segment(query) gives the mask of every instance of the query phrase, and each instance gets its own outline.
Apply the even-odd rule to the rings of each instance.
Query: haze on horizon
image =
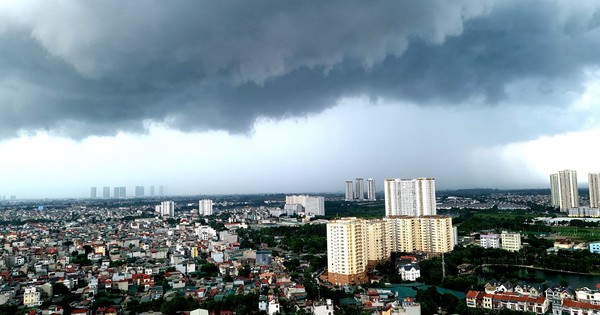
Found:
[[[581,186],[585,184],[588,172],[600,172],[597,144],[600,136],[600,8],[598,1],[507,0],[457,1],[426,0],[366,2],[358,1],[183,1],[9,1],[0,1],[0,195],[15,195],[21,198],[89,196],[89,186],[107,186],[166,185],[177,195],[342,191],[344,180],[375,177],[379,191],[385,178],[435,177],[438,189],[474,188],[548,188],[548,175],[562,169],[577,169]]]

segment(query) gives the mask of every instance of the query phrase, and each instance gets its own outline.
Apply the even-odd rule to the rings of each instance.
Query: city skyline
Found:
[[[90,187],[97,187],[96,197],[105,196],[101,187],[119,185],[132,195],[139,183],[160,183],[168,186],[171,195],[340,192],[343,181],[365,173],[381,189],[384,178],[434,177],[439,190],[482,187],[504,189],[548,188],[548,175],[559,169],[571,169],[583,174],[600,172],[595,154],[580,154],[600,137],[600,6],[593,2],[538,1],[534,2],[488,0],[473,2],[420,1],[368,3],[341,1],[303,3],[267,1],[144,3],[128,6],[120,2],[93,1],[52,3],[24,0],[3,2],[0,6],[0,39],[4,44],[0,59],[3,71],[0,75],[0,195],[34,198],[91,197]],[[579,186],[584,187],[588,176],[581,176]]]

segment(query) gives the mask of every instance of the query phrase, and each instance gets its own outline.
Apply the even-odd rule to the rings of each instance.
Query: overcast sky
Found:
[[[0,0],[0,195],[15,195],[21,198],[89,196],[90,186],[127,186],[130,195],[136,185],[167,185],[171,194],[207,194],[342,191],[346,179],[375,177],[379,191],[385,178],[435,177],[438,189],[473,188],[548,188],[548,175],[562,169],[577,169],[580,185],[586,185],[588,172],[600,172],[600,3],[596,1],[443,0],[385,1],[282,1],[270,0],[158,1],[146,0],[50,1]]]

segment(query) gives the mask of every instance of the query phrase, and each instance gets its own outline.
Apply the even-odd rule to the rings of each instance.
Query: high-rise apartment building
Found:
[[[106,199],[110,198],[110,187],[103,187],[103,198]]]
[[[286,197],[286,205],[299,204],[303,206],[304,212],[308,214],[319,215],[321,216],[325,214],[324,197],[320,196],[298,195],[291,195]]]
[[[447,216],[442,216],[435,215],[431,216],[421,216],[417,217],[399,216],[386,217],[383,219],[386,223],[386,247],[389,252],[407,252],[420,251],[434,253],[444,253],[449,252],[454,248],[455,242],[453,235],[452,218]]]
[[[368,281],[367,274],[367,267],[368,259],[366,250],[367,246],[365,231],[366,220],[351,217],[334,220],[327,224],[327,235],[328,281],[335,284],[350,284],[363,283]]]
[[[560,208],[560,200],[559,185],[560,187],[558,173],[554,174],[551,174],[549,178],[550,178],[551,201],[551,205],[556,208]]]
[[[117,195],[121,198],[125,198],[126,196],[126,187],[121,186],[120,188],[119,186],[119,195]]]
[[[172,217],[175,215],[174,208],[175,210],[175,205],[173,201],[164,201],[159,205],[155,206],[155,211],[162,217],[169,216],[167,217]]]
[[[588,176],[589,190],[589,194],[590,208],[600,208],[600,173],[589,173]]]
[[[403,179],[394,178],[396,179],[388,179],[384,180],[385,210],[386,216],[396,216],[400,215],[407,216],[421,216],[436,215],[435,179],[431,178]]]
[[[364,200],[364,183],[363,178],[356,178],[355,181],[355,199],[360,200]]]
[[[136,186],[135,189],[135,197],[144,197],[145,193],[145,187],[143,186]]]
[[[348,180],[346,181],[345,182],[345,200],[348,201],[353,200],[354,198],[354,186],[353,181],[349,180]]]
[[[149,190],[150,196],[155,196],[155,187],[156,186],[152,185]]]
[[[366,280],[367,265],[373,266],[382,260],[389,259],[391,252],[407,252],[422,251],[435,254],[450,252],[455,246],[451,216],[430,216],[410,217],[406,216],[386,217],[382,219],[363,220],[351,217],[334,220],[327,224],[328,268],[327,280],[335,284],[359,283]]]
[[[97,198],[97,187],[91,187],[90,190],[90,198],[93,199]]]
[[[209,199],[204,199],[199,201],[199,215],[206,216],[212,215],[213,213],[213,201]]]
[[[566,212],[570,209],[579,207],[579,202],[576,171],[572,170],[563,170],[555,174],[550,175],[552,206],[560,208],[561,212]]]
[[[367,243],[367,248],[365,249],[367,256],[368,266],[374,266],[378,263],[385,260],[389,259],[390,253],[387,246],[386,239],[386,221],[379,219],[374,219],[370,220],[366,220],[366,226],[365,224],[366,232],[365,232]]]
[[[375,186],[375,182],[373,178],[369,178],[368,180],[367,178],[367,199],[371,201],[375,201],[376,199],[375,191],[376,193]]]
[[[115,198],[119,198],[120,196],[120,187],[114,187],[113,190],[113,197]]]

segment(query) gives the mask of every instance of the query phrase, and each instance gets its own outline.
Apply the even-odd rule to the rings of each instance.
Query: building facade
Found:
[[[204,199],[199,201],[199,215],[205,216],[209,216],[213,214],[213,201],[209,199]]]
[[[106,199],[110,198],[110,187],[103,187],[103,198]]]
[[[589,173],[588,176],[589,190],[589,194],[590,208],[599,208],[600,206],[600,173]]]
[[[42,305],[41,295],[41,291],[36,288],[36,287],[32,286],[30,287],[26,287],[24,290],[23,300],[23,304],[27,307],[31,307],[38,306]]]
[[[355,181],[355,196],[354,196],[356,200],[364,200],[364,182],[363,178],[356,178]]]
[[[347,180],[346,182],[345,180],[345,200],[348,201],[353,200],[354,198],[354,186],[352,181],[351,180]]]
[[[375,201],[376,199],[375,181],[374,180],[373,178],[369,178],[368,180],[367,178],[367,199],[371,201]]]
[[[320,196],[298,195],[291,195],[286,197],[286,205],[293,204],[299,204],[303,206],[306,214],[321,215],[325,215],[324,197]]]
[[[480,237],[480,246],[484,248],[500,248],[500,235],[498,234],[481,234]]]
[[[431,178],[403,179],[394,178],[396,179],[386,179],[384,182],[385,208],[386,216],[421,216],[436,215],[435,179]]]
[[[328,271],[327,275],[328,281],[334,284],[355,284],[367,282],[367,268],[368,258],[365,250],[367,245],[365,232],[366,220],[350,217],[332,221],[327,224],[327,245]]]
[[[552,206],[560,208],[561,212],[566,212],[570,209],[579,207],[579,201],[576,170],[563,170],[555,174],[550,175],[550,179],[552,199]]]
[[[327,224],[328,268],[327,280],[332,283],[340,285],[346,284],[359,283],[366,280],[367,267],[376,265],[377,263],[390,258],[391,252],[411,252],[418,251],[436,254],[450,252],[454,246],[452,220],[449,216],[427,216],[417,217],[397,216],[368,220],[351,217],[334,220]]]
[[[145,189],[144,186],[136,186],[135,189],[135,197],[144,197],[145,193]]]
[[[512,251],[518,251],[522,248],[521,241],[521,235],[518,233],[510,233],[504,230],[501,234],[501,248],[505,250]]]
[[[173,201],[164,201],[160,203],[162,204],[156,206],[155,209],[159,216],[163,217],[168,216],[168,217],[172,217],[176,214],[174,213],[175,205]]]

